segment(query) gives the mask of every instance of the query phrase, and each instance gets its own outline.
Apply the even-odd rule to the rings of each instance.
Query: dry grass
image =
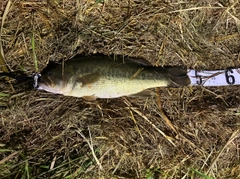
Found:
[[[6,83],[0,82],[0,120],[0,178],[159,178],[205,178],[209,177],[216,178],[240,178],[239,134],[240,94],[239,87],[200,88],[160,89],[161,109],[157,98],[125,98],[88,102],[81,99],[60,96],[32,90],[27,91],[16,85],[11,81]],[[121,54],[144,58],[156,65],[185,65],[189,68],[208,69],[224,69],[228,67],[239,67],[240,31],[240,4],[239,0],[223,1],[181,1],[139,0],[107,0],[103,1],[85,0],[47,0],[11,0],[2,0],[0,4],[1,32],[0,43],[2,48],[1,71],[6,71],[6,66],[12,71],[25,71],[29,76],[38,67],[40,71],[44,68],[49,61],[58,61],[62,59],[68,59],[79,53],[90,54],[94,53],[113,54]],[[31,44],[34,38],[35,47]]]

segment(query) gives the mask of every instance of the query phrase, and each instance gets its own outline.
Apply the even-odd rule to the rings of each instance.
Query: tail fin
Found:
[[[168,70],[168,76],[170,80],[168,86],[169,87],[175,87],[188,86],[190,83],[190,79],[188,75],[187,76],[187,71],[186,67],[180,66],[178,67],[169,67]]]

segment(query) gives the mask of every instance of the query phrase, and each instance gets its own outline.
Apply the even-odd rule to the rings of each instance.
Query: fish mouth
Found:
[[[37,90],[42,90],[53,93],[61,94],[61,92],[59,92],[59,90],[54,87],[51,83],[44,81],[39,81],[37,86]]]
[[[44,76],[39,76],[37,82],[36,89],[41,90],[42,90],[53,93],[57,94],[61,94],[69,92],[69,89],[64,86],[61,82],[56,84],[50,79],[48,77]]]
[[[33,87],[36,89],[40,88],[39,87],[39,83],[41,76],[41,74],[39,73],[34,73],[32,74],[33,82]]]
[[[53,86],[53,84],[51,80],[43,76],[39,75],[37,76],[39,77],[34,77],[34,81],[35,81],[34,87],[37,89],[41,90],[45,90],[49,88],[52,88]],[[38,79],[35,80],[35,78],[36,78]]]

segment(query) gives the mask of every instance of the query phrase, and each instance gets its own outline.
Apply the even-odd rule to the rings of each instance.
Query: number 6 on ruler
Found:
[[[235,79],[233,75],[231,75],[233,72],[233,70],[231,69],[229,69],[225,71],[226,82],[231,85],[235,84]],[[231,74],[229,74],[230,72]]]

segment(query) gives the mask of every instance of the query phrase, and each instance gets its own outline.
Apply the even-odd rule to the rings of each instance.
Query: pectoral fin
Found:
[[[76,81],[82,84],[82,86],[90,85],[91,84],[97,81],[99,81],[97,80],[101,77],[100,73],[96,72],[95,73],[87,74],[89,75],[82,76],[76,79]]]

